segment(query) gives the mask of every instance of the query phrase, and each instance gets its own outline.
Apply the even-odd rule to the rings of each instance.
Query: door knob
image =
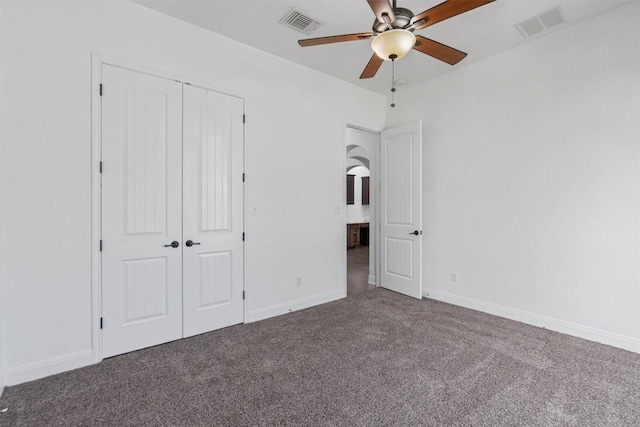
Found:
[[[163,246],[166,247],[170,247],[175,248],[179,247],[179,243],[178,241],[174,241],[170,244],[166,245]]]
[[[191,240],[187,240],[185,243],[186,246],[189,247],[196,245],[200,245],[200,243],[198,242],[194,242]]]
[[[416,236],[420,234],[418,230],[415,230],[415,231],[408,234],[412,235],[416,235]]]

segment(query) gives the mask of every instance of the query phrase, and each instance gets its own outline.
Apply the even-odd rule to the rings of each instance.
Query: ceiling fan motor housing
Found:
[[[402,29],[409,25],[411,20],[414,16],[413,12],[405,8],[397,7],[393,9],[395,20],[391,24],[394,29]],[[388,30],[387,24],[376,19],[373,25],[373,31],[377,33],[381,33]]]

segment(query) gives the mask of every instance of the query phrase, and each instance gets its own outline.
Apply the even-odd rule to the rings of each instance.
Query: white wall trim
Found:
[[[577,337],[635,352],[640,352],[640,339],[566,321],[534,313],[482,301],[437,290],[424,288],[423,293],[424,297],[484,312],[490,314],[521,322]]]
[[[373,123],[367,123],[362,121],[349,118],[345,118],[343,122],[344,122],[345,127],[356,129],[376,134],[380,134],[384,129],[384,127],[375,126]]]
[[[346,120],[343,125],[343,139],[341,148],[342,152],[343,166],[341,169],[341,175],[343,182],[342,186],[341,199],[342,212],[343,218],[342,222],[343,226],[342,231],[343,229],[342,235],[345,236],[347,228],[348,208],[346,201],[346,177],[345,172],[347,165],[348,158],[347,157],[346,147],[348,123]],[[342,240],[342,249],[343,258],[341,278],[343,278],[343,283],[342,285],[345,296],[347,294],[348,280],[347,276],[348,272],[348,262],[347,247],[344,237]]]
[[[201,88],[213,91],[238,98],[247,99],[246,94],[241,91],[232,88],[214,84],[209,81],[194,78],[180,74],[127,60],[111,57],[94,52],[92,52],[92,64],[101,66],[102,64],[109,65],[130,70],[136,72],[148,74],[167,79],[171,79],[182,83],[186,83]]]
[[[93,350],[90,349],[45,360],[16,367],[6,372],[6,386],[14,385],[46,377],[52,375],[90,365],[94,363],[93,358]]]
[[[100,327],[100,319],[102,315],[101,283],[102,271],[101,256],[99,248],[99,244],[101,237],[101,176],[99,168],[101,157],[101,126],[102,122],[101,99],[99,92],[99,86],[102,80],[102,64],[106,61],[99,55],[92,53],[91,96],[91,302],[92,306],[91,323],[92,360],[95,364],[102,360],[102,335]]]
[[[249,313],[249,322],[254,322],[272,317],[308,308],[347,297],[346,296],[346,291],[342,289],[325,293],[280,304],[254,310]]]
[[[249,153],[249,147],[247,143],[248,139],[247,135],[250,127],[247,123],[247,119],[250,115],[247,98],[243,95],[243,166],[242,164],[244,181],[243,182],[243,205],[242,222],[243,232],[248,232],[249,220],[247,213],[249,204],[249,193],[246,181],[248,174],[247,168]],[[243,289],[244,293],[243,308],[243,323],[248,323],[249,302],[250,302],[251,295],[249,283],[247,279],[248,275],[247,260],[247,244],[246,240],[242,250],[243,262]]]
[[[372,274],[369,274],[368,277],[368,284],[377,285],[376,276]]]

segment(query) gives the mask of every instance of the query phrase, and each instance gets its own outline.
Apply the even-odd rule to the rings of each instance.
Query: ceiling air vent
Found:
[[[290,28],[302,33],[307,34],[311,34],[318,28],[322,25],[322,23],[310,17],[295,9],[291,9],[285,16],[280,19],[280,23]]]
[[[515,26],[525,39],[526,38],[530,37],[554,27],[565,23],[566,21],[562,12],[559,6],[558,6],[553,9],[517,24]]]

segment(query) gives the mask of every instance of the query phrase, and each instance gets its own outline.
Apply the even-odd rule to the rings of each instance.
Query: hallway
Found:
[[[369,246],[360,246],[353,249],[347,250],[347,295],[351,295],[363,291],[374,289],[376,286],[368,283],[369,265]]]

